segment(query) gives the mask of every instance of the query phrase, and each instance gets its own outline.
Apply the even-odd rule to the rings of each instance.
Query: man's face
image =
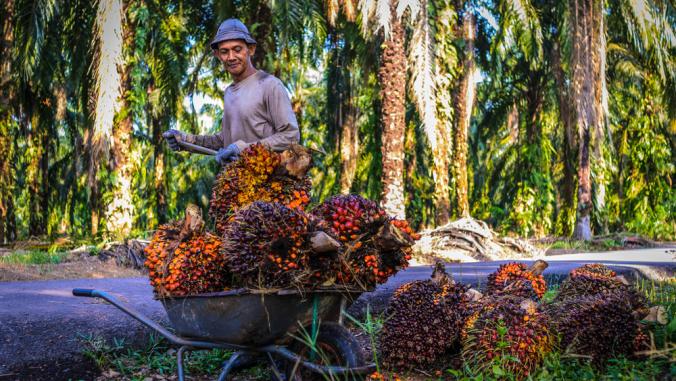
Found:
[[[245,72],[249,65],[251,65],[251,57],[253,56],[255,49],[255,45],[247,45],[245,41],[241,40],[229,40],[218,43],[218,48],[214,53],[224,65],[225,69],[232,75],[236,77]]]

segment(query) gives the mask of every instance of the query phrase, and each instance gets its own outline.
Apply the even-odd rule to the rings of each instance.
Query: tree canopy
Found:
[[[37,235],[116,239],[147,234],[194,202],[206,211],[213,179],[219,168],[211,157],[170,152],[160,135],[169,128],[204,134],[219,131],[223,92],[230,80],[208,46],[220,22],[232,16],[243,20],[257,40],[255,66],[283,80],[300,124],[303,144],[325,151],[315,157],[312,200],[318,202],[335,193],[358,193],[382,203],[389,213],[407,218],[416,228],[432,227],[469,214],[505,232],[529,237],[572,236],[583,239],[613,231],[631,231],[658,239],[676,238],[676,193],[674,185],[676,137],[676,12],[672,2],[660,0],[359,0],[214,1],[210,0],[5,0],[0,6],[2,37],[0,51],[0,244]]]

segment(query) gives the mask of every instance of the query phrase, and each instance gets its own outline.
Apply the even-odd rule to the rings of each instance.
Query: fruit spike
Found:
[[[311,183],[307,175],[299,179],[285,174],[280,169],[283,165],[279,154],[271,151],[261,144],[254,144],[243,151],[239,159],[225,166],[217,176],[214,184],[210,206],[210,216],[215,220],[216,232],[222,234],[231,216],[238,210],[256,201],[278,202],[294,208],[304,208],[310,201],[309,194]],[[284,165],[289,166],[295,163],[286,155]]]
[[[505,371],[518,380],[526,378],[535,368],[541,365],[547,353],[551,352],[554,346],[555,336],[550,332],[548,317],[533,300],[510,295],[484,297],[480,302],[474,313],[467,321],[465,325],[462,356],[466,363],[477,372],[482,372],[488,369],[496,359],[512,358],[514,361],[505,361],[502,365]]]
[[[383,362],[386,366],[398,368],[409,368],[428,365],[435,361],[457,343],[462,326],[467,314],[470,301],[466,286],[454,283],[444,270],[443,265],[438,263],[430,280],[416,281],[405,284],[396,290],[385,314],[388,318],[384,324],[380,339],[380,348]]]
[[[237,276],[243,286],[255,288],[280,287],[291,287],[304,283],[309,274],[307,267],[308,255],[307,244],[309,240],[307,215],[302,211],[290,208],[278,203],[270,203],[257,201],[245,208],[238,211],[224,232],[224,241],[223,250],[229,270]]]
[[[160,227],[154,235],[150,243],[144,250],[146,257],[145,265],[148,269],[150,281],[155,293],[160,297],[182,296],[227,290],[229,277],[221,253],[221,242],[218,237],[208,233],[194,232],[182,238],[186,224],[182,222],[175,222]]]
[[[524,264],[514,262],[501,265],[496,271],[488,276],[487,294],[495,294],[502,293],[531,298],[540,300],[546,291],[546,283],[543,276],[541,275],[548,265],[544,260],[537,260],[530,268]]]

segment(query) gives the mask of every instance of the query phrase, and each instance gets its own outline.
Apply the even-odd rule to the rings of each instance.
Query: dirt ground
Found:
[[[97,257],[81,257],[56,264],[25,265],[19,264],[8,264],[0,263],[0,282],[7,281],[20,281],[43,280],[92,278],[113,278],[134,277],[143,276],[143,272],[139,270],[118,266],[114,259],[101,260]]]

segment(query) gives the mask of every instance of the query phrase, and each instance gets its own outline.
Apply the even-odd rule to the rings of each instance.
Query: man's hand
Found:
[[[233,143],[228,146],[224,148],[220,148],[216,156],[216,160],[222,165],[223,165],[237,158],[240,152],[240,151],[236,144]]]
[[[178,141],[186,141],[186,134],[178,130],[175,129],[171,129],[163,133],[163,136],[167,142],[170,148],[174,151],[179,151],[182,149]]]

